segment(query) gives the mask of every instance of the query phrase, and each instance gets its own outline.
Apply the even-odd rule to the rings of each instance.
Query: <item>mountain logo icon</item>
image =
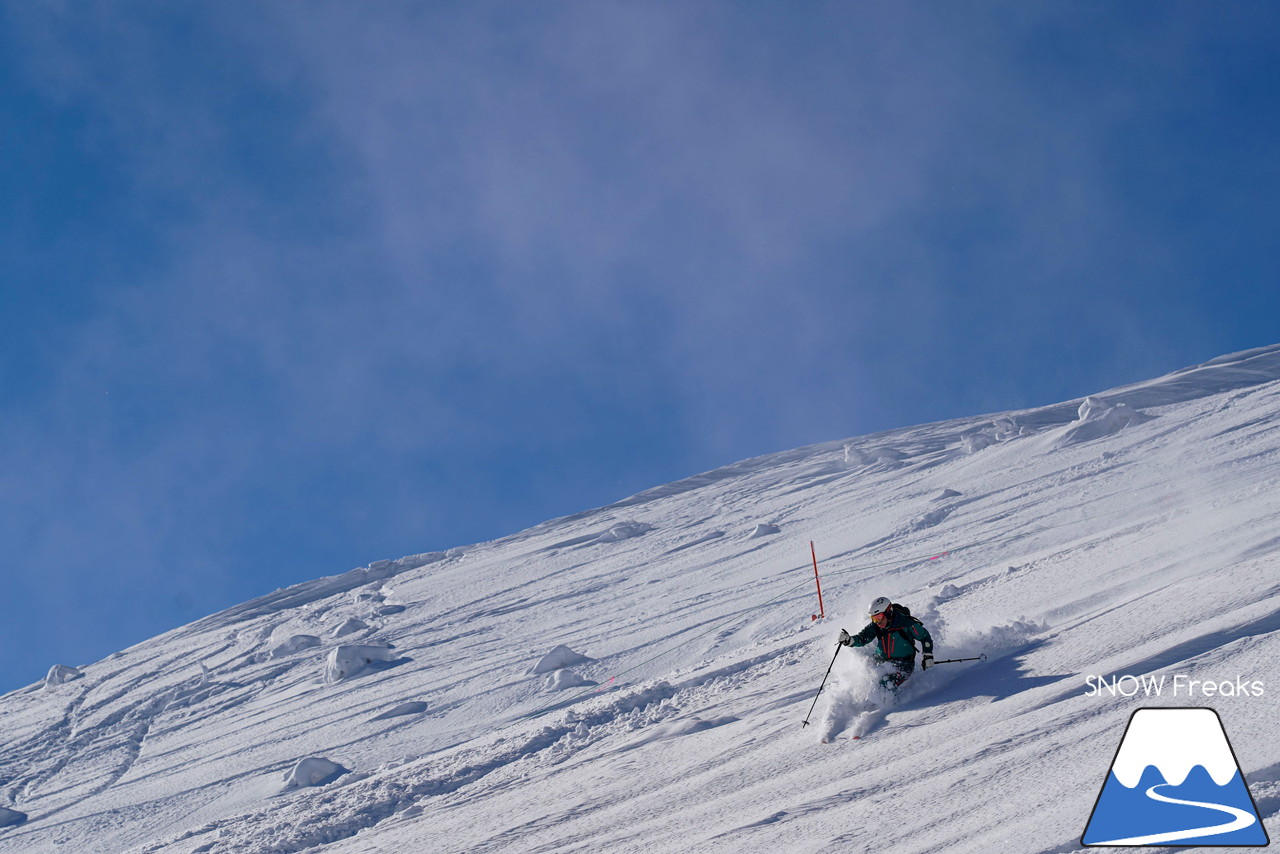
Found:
[[[1081,840],[1085,847],[1116,846],[1164,846],[1263,847],[1269,845],[1269,839],[1217,712],[1207,708],[1143,708],[1132,715]]]

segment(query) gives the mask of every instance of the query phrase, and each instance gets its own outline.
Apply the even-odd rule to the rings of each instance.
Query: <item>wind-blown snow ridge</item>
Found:
[[[408,556],[394,561],[386,560],[376,561],[369,566],[357,568],[342,574],[287,587],[226,610],[193,624],[198,627],[227,625],[308,605],[327,598],[354,590],[374,582],[390,579],[401,573],[444,560],[448,555],[442,552]]]
[[[1267,678],[1280,651],[1280,430],[1280,347],[1267,347],[1051,406],[919,425],[757,457],[482,544],[388,561],[277,591],[77,669],[79,677],[0,696],[0,854],[45,854],[69,849],[155,854],[412,851],[461,852],[748,852],[860,850],[871,837],[896,852],[1074,851],[1118,738],[1137,706],[1188,703],[1185,697],[1087,696],[1086,675],[1180,673],[1201,681]],[[939,660],[987,654],[987,660],[918,670],[892,706],[876,695],[878,676],[861,651],[835,648],[839,628],[861,629],[868,600],[883,594],[910,606],[933,632]],[[1280,743],[1275,693],[1214,701],[1267,823],[1280,811]],[[811,539],[821,568],[827,619],[816,620]],[[1193,758],[1160,759],[1171,782]],[[1116,768],[1128,780],[1146,750]],[[1205,764],[1216,780],[1225,767],[1219,752]],[[815,696],[814,727],[800,727]]]

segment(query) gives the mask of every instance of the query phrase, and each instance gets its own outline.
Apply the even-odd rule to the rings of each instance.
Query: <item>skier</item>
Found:
[[[902,606],[894,604],[886,597],[876,597],[867,610],[872,622],[854,636],[841,628],[839,642],[850,647],[860,647],[876,641],[877,647],[874,656],[875,662],[888,662],[894,669],[882,678],[880,683],[882,687],[895,693],[914,671],[917,650],[913,639],[920,641],[923,653],[922,668],[926,670],[933,662],[933,644],[930,634],[919,620],[911,616],[909,610]]]

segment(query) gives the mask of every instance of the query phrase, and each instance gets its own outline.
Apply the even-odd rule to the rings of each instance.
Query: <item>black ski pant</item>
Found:
[[[877,659],[882,662],[886,661],[893,667],[893,671],[884,675],[880,681],[881,687],[896,693],[898,689],[912,674],[915,668],[915,656],[908,658]]]

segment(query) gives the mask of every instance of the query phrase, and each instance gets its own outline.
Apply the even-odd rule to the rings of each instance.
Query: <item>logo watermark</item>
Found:
[[[1267,846],[1270,841],[1218,714],[1210,708],[1144,708],[1133,712],[1080,841],[1085,846]]]
[[[1261,680],[1237,676],[1234,681],[1193,678],[1184,674],[1138,675],[1088,675],[1085,680],[1087,697],[1166,697],[1193,699],[1218,698],[1260,698],[1265,696],[1265,683]]]

